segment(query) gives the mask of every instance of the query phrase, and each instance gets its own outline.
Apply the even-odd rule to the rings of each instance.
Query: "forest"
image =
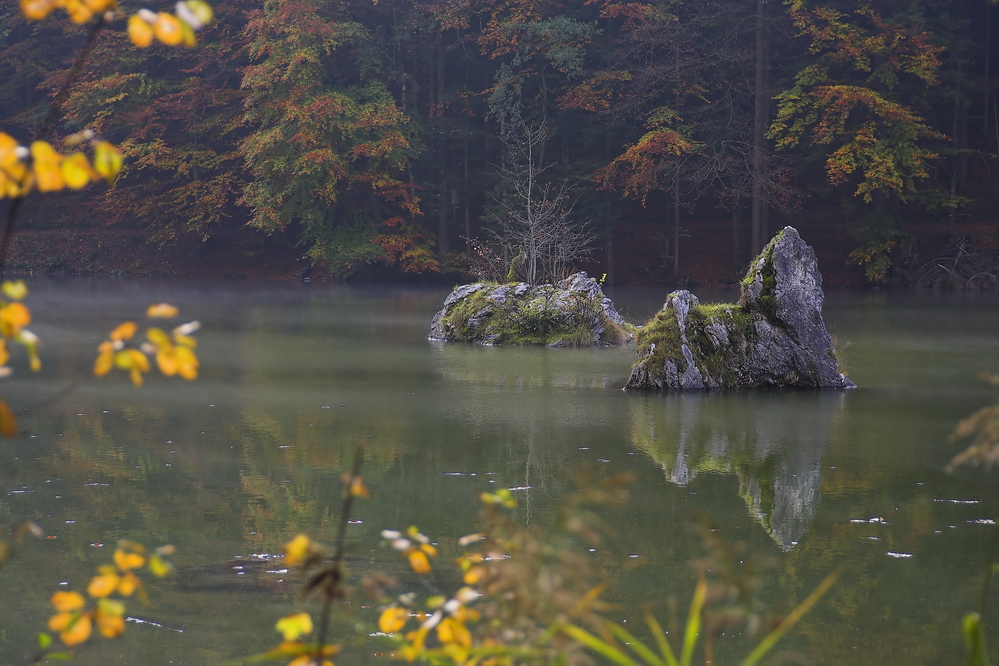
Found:
[[[55,133],[66,136],[86,129],[122,148],[126,165],[115,184],[26,200],[10,268],[27,271],[99,271],[122,274],[154,270],[154,258],[181,274],[198,266],[238,265],[271,275],[366,279],[453,280],[516,259],[503,231],[527,201],[546,204],[559,234],[572,239],[572,262],[613,283],[732,283],[772,233],[790,223],[816,248],[828,284],[979,288],[994,286],[999,240],[995,225],[993,183],[999,134],[992,39],[997,10],[989,0],[770,1],[766,0],[346,0],[231,0],[216,7],[217,20],[203,31],[198,48],[131,48],[123,25],[103,31],[80,77],[72,82]],[[14,2],[0,14],[0,129],[28,143],[75,60],[86,30],[65,21],[27,22]]]

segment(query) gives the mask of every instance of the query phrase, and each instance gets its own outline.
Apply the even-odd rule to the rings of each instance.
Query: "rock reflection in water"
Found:
[[[668,480],[680,486],[688,486],[700,472],[734,473],[739,479],[739,491],[752,515],[785,551],[792,549],[806,533],[814,518],[820,491],[822,460],[843,409],[844,394],[832,391],[800,392],[775,392],[693,393],[636,396],[632,404],[632,439],[635,446],[650,456],[664,471]]]

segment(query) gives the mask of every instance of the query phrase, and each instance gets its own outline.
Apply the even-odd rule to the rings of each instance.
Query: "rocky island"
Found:
[[[630,341],[634,327],[626,323],[603,292],[599,283],[584,272],[578,272],[554,284],[530,285],[524,282],[504,284],[488,282],[477,282],[456,287],[444,301],[444,306],[433,318],[429,340],[451,342],[471,342],[488,345],[536,345],[554,347],[610,346]]]
[[[784,227],[752,263],[742,283],[739,303],[702,305],[696,296],[687,291],[675,291],[668,295],[664,306],[636,336],[637,359],[625,389],[692,390],[772,387],[820,388],[854,388],[854,384],[839,371],[835,347],[827,331],[821,314],[824,296],[814,250],[804,242],[793,227]]]

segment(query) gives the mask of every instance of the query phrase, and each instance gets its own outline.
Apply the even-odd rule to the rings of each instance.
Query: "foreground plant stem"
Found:
[[[329,564],[312,578],[306,589],[322,586],[323,603],[317,636],[317,642],[314,660],[315,666],[321,666],[323,661],[323,652],[327,642],[333,602],[342,595],[342,583],[344,578],[343,563],[345,552],[346,531],[355,497],[353,490],[354,481],[359,475],[363,460],[363,447],[358,445],[349,475],[345,480],[339,525],[334,545],[334,552]]]

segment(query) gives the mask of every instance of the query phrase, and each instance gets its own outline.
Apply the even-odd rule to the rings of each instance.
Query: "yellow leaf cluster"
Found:
[[[430,558],[437,556],[437,550],[430,542],[429,538],[419,532],[418,527],[410,526],[407,530],[405,536],[400,532],[393,530],[382,530],[382,536],[395,550],[399,551],[408,561],[412,570],[416,573],[423,575],[428,573],[432,570]]]
[[[28,354],[30,367],[34,371],[40,370],[41,362],[38,353],[39,338],[25,328],[31,321],[31,313],[28,307],[20,301],[27,296],[27,288],[22,280],[3,282],[0,286],[0,293],[10,300],[0,300],[0,377],[7,377],[13,372],[7,364],[10,359],[10,351],[8,341],[13,341],[24,347]],[[5,415],[0,414],[0,434],[7,436],[15,430],[13,418],[7,419]]]
[[[196,44],[196,32],[213,21],[214,12],[210,4],[201,0],[185,0],[177,3],[175,15],[165,12],[154,13],[146,8],[129,17],[127,29],[128,35],[133,44],[140,48],[146,48],[156,41],[169,46],[183,45],[190,47]]]
[[[23,197],[36,188],[39,192],[53,192],[65,189],[78,190],[102,179],[113,182],[120,171],[123,163],[123,157],[119,149],[105,141],[92,141],[92,161],[82,152],[77,150],[65,155],[56,150],[50,142],[34,141],[30,147],[20,146],[15,139],[6,133],[0,132],[0,197]]]
[[[418,628],[405,634],[403,646],[392,656],[409,661],[421,660],[430,656],[425,644],[429,634],[434,631],[441,647],[433,651],[442,653],[447,656],[448,663],[463,664],[469,663],[473,646],[473,637],[467,623],[479,621],[481,614],[467,606],[481,595],[470,587],[462,587],[452,598],[434,597],[427,602],[434,612],[419,612],[414,614],[421,624]],[[380,629],[387,634],[395,634],[402,630],[412,615],[408,609],[393,605],[382,611],[378,623]]]
[[[176,4],[174,15],[167,12],[154,12],[148,9],[142,9],[128,17],[127,32],[132,43],[141,48],[149,47],[155,39],[168,46],[194,46],[197,40],[195,34],[214,20],[214,10],[206,0],[182,0]],[[63,8],[74,23],[83,25],[98,17],[106,23],[125,16],[120,12],[116,0],[20,0],[22,16],[30,20],[44,20],[56,9]]]
[[[20,0],[22,15],[31,20],[41,20],[46,18],[55,10],[59,8],[64,9],[74,23],[81,25],[89,22],[95,17],[117,9],[117,3],[113,0]]]
[[[76,591],[62,591],[54,593],[49,600],[56,613],[48,619],[49,630],[58,634],[60,641],[69,648],[89,640],[95,626],[101,635],[110,639],[120,636],[125,630],[125,604],[120,600],[111,598],[112,593],[128,597],[137,592],[145,600],[142,585],[134,570],[147,565],[154,574],[161,575],[165,564],[161,557],[173,553],[172,546],[160,547],[148,558],[143,545],[123,540],[118,545],[113,557],[114,564],[103,565],[88,583],[87,594],[96,601],[89,609],[85,596]]]
[[[153,356],[160,371],[166,376],[178,375],[188,381],[198,378],[199,361],[195,353],[197,342],[192,334],[200,328],[200,323],[195,321],[174,328],[169,334],[158,327],[149,327],[146,332],[146,341],[137,347],[128,346],[138,331],[138,326],[133,322],[125,322],[116,327],[99,347],[94,366],[94,374],[99,377],[108,374],[112,369],[117,368],[127,372],[133,384],[139,387],[144,382],[143,377],[151,368],[148,356]],[[177,307],[164,303],[149,306],[147,316],[157,318],[177,316]]]

